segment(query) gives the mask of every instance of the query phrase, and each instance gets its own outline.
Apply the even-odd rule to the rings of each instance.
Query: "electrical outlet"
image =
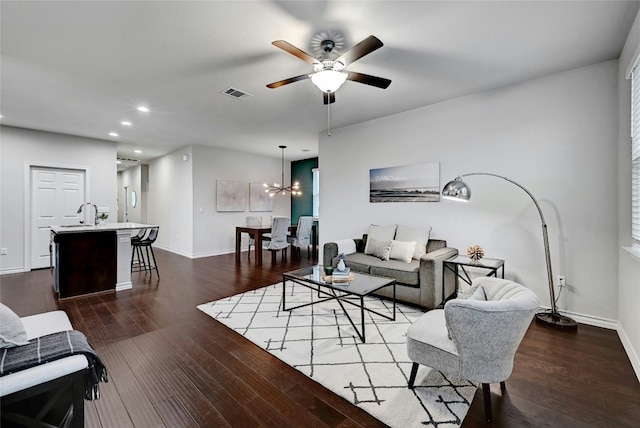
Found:
[[[0,251],[0,255],[7,255],[7,248],[1,248]]]
[[[565,276],[561,275],[558,275],[557,279],[557,283],[560,288],[561,286],[561,288],[566,286],[566,280]]]

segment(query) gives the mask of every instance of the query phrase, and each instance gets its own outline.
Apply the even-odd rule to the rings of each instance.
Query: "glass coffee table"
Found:
[[[323,267],[317,265],[288,272],[283,274],[283,286],[282,309],[288,311],[332,300],[336,300],[361,340],[365,344],[365,310],[387,319],[395,321],[396,307],[396,281],[390,278],[378,277],[352,271],[352,279],[347,282],[338,282],[334,284],[330,278],[324,275]],[[386,315],[366,307],[364,298],[376,291],[387,286],[393,286],[393,307],[392,316]],[[286,294],[287,282],[301,285],[314,290],[324,297],[318,300],[292,307],[286,308]],[[344,306],[345,303],[360,308],[361,326],[359,330]]]

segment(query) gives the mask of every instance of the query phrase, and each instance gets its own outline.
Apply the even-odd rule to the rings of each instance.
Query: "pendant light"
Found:
[[[282,184],[274,183],[271,185],[264,183],[265,191],[267,193],[272,197],[277,194],[282,193],[283,197],[288,192],[295,196],[299,196],[303,194],[299,189],[300,187],[298,181],[289,186],[284,186],[284,150],[288,146],[282,145],[278,146],[282,151],[281,160],[282,158],[282,168],[281,172],[282,180]]]

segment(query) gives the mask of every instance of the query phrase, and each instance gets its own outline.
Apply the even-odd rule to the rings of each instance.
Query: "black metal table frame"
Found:
[[[365,336],[365,321],[364,310],[368,311],[391,321],[395,321],[396,315],[396,281],[391,279],[391,282],[376,289],[370,292],[389,286],[393,286],[393,316],[389,316],[365,307],[364,302],[364,298],[370,294],[361,295],[349,292],[345,289],[338,289],[328,284],[320,284],[297,277],[285,274],[283,276],[283,290],[282,307],[283,311],[289,311],[300,308],[332,300],[337,300],[345,315],[363,343],[366,343]],[[319,296],[321,294],[329,297],[319,300],[299,305],[294,307],[286,308],[286,282],[287,280],[306,287],[313,290],[317,291]],[[343,302],[360,308],[361,316],[361,332],[355,324],[343,305]],[[355,303],[348,298],[355,297],[360,299],[360,304]],[[324,291],[322,288],[328,288],[331,292]],[[336,293],[336,291],[344,292],[342,295]]]
[[[448,298],[445,294],[445,276],[446,270],[453,272],[456,277],[463,280],[470,286],[472,282],[472,279],[464,266],[474,267],[489,270],[487,275],[488,277],[492,276],[497,278],[497,273],[501,268],[501,276],[504,280],[504,260],[496,259],[502,261],[499,266],[494,267],[483,265],[469,265],[452,261],[453,260],[444,260],[443,263],[442,292],[443,300],[441,306],[443,307]],[[454,294],[457,295],[458,289],[456,284],[456,290]],[[464,277],[458,271],[462,270]]]

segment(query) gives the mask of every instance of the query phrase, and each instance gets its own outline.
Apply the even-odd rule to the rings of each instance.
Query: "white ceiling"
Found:
[[[317,156],[318,134],[327,130],[327,109],[320,93],[308,80],[269,90],[265,84],[312,71],[311,66],[270,44],[280,38],[312,54],[311,39],[319,33],[338,32],[344,35],[347,49],[372,33],[384,42],[384,47],[350,65],[348,69],[393,80],[387,90],[347,81],[336,94],[337,102],[331,106],[331,129],[357,123],[555,72],[617,58],[636,15],[640,3],[611,1],[460,1],[295,1],[138,1],[32,2],[3,0],[0,4],[1,69],[1,118],[2,124],[116,141],[119,156],[146,160],[189,144],[218,146],[276,157],[280,156],[279,144],[289,145],[284,157],[294,160]],[[231,86],[255,95],[243,102],[219,93]],[[151,113],[143,115],[134,109],[140,102],[149,105]],[[119,125],[125,119],[134,123],[129,129]],[[117,138],[108,137],[112,130],[121,135]]]

